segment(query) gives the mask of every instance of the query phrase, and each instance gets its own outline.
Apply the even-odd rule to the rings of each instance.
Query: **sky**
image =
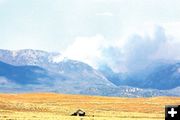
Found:
[[[0,0],[0,49],[7,49],[15,50],[20,49],[36,49],[48,51],[57,51],[72,59],[83,61],[95,67],[96,67],[100,64],[106,64],[116,71],[121,71],[125,72],[138,66],[144,65],[155,59],[180,60],[180,29],[180,1],[178,0]]]

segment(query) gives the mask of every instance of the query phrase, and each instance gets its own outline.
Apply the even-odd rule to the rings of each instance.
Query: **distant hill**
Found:
[[[173,64],[165,64],[155,67],[154,70],[149,73],[145,78],[146,79],[142,79],[142,84],[139,85],[139,87],[146,88],[152,88],[164,90],[168,89],[172,89],[177,87],[180,86],[180,63],[175,63]]]
[[[135,87],[148,89],[153,88],[151,89],[165,90],[172,89],[180,86],[180,63],[166,63],[161,64],[153,64],[153,66],[148,66],[144,69],[140,71],[130,74],[126,73],[126,74],[121,73],[117,73],[113,72],[110,68],[106,66],[102,66],[99,70],[113,83],[118,86],[122,86],[123,85]]]
[[[92,90],[94,94],[101,95],[105,92],[103,88],[109,89],[107,88],[115,87],[115,85],[106,79],[101,73],[94,69],[90,66],[86,64],[81,62],[68,59],[63,59],[62,61],[56,62],[53,61],[53,58],[58,57],[57,54],[54,57],[54,53],[49,53],[41,51],[28,50],[12,51],[5,50],[1,50],[0,53],[0,60],[4,62],[0,62],[0,83],[2,83],[2,81],[9,81],[5,83],[7,84],[0,84],[4,89],[1,89],[0,91],[7,92],[5,91],[14,92],[36,92],[40,91],[51,92],[58,92],[63,93],[80,94],[82,93],[86,90]],[[102,91],[101,92],[102,93],[97,93],[94,88],[95,88]]]
[[[0,50],[0,92],[20,93],[25,92],[53,92],[58,93],[79,94],[94,95],[113,96],[136,97],[166,96],[180,96],[180,82],[179,84],[180,78],[180,64],[164,64],[156,65],[152,66],[146,70],[136,72],[138,73],[128,74],[116,73],[107,66],[102,66],[98,71],[85,63],[65,58],[59,53],[48,52],[37,50],[26,49],[24,50],[13,51],[7,50]]]
[[[8,64],[5,63],[0,61],[0,76],[5,78],[11,82],[13,83],[25,85],[26,84],[41,84],[41,80],[45,80],[43,81],[46,82],[48,81],[44,81],[47,79],[51,79],[53,80],[53,78],[51,78],[48,74],[48,73],[45,69],[35,66],[15,66]]]

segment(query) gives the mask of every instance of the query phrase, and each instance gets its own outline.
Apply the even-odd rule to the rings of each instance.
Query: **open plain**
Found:
[[[110,97],[87,96],[79,95],[68,95],[48,93],[31,93],[27,94],[0,94],[0,120],[164,120],[164,109],[165,105],[176,105],[180,104],[180,98],[176,97],[166,97],[144,98],[132,98]],[[78,116],[70,116],[77,110],[80,109],[86,112],[86,116],[82,117]]]

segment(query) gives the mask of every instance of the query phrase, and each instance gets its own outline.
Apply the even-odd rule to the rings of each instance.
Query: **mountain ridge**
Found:
[[[4,62],[4,64],[10,65],[14,70],[14,67],[19,69],[19,66],[22,70],[22,73],[30,71],[26,77],[21,76],[23,78],[28,80],[27,77],[35,77],[31,80],[40,80],[36,78],[42,72],[35,74],[33,68],[37,68],[41,69],[45,71],[43,75],[47,79],[41,79],[40,84],[33,84],[27,83],[29,84],[14,83],[6,82],[9,80],[8,77],[2,74],[2,70],[0,70],[0,84],[1,88],[0,92],[13,92],[17,93],[26,92],[53,92],[57,93],[80,94],[91,95],[114,96],[137,97],[165,96],[180,96],[180,87],[178,86],[172,87],[168,90],[164,89],[159,89],[151,87],[146,87],[146,84],[150,86],[149,81],[154,81],[150,79],[142,83],[135,77],[127,75],[123,75],[116,73],[114,73],[111,69],[107,69],[104,73],[103,70],[97,70],[87,64],[80,61],[73,60],[63,57],[62,54],[54,52],[44,52],[46,51],[28,49],[15,51],[5,50],[0,49],[0,63]],[[17,77],[21,75],[15,70],[13,74],[17,74]],[[0,64],[0,68],[3,69],[7,68]],[[9,69],[4,71],[10,71]],[[115,82],[112,80],[117,80]],[[179,77],[176,79],[179,80]],[[54,58],[56,59],[54,62]],[[145,87],[141,86],[144,85]]]

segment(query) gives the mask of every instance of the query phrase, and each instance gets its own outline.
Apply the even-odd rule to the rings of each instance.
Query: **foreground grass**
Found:
[[[151,119],[160,120],[164,120],[164,105],[176,105],[180,104],[180,98],[170,97],[145,98],[129,98],[107,97],[95,97],[89,96],[71,95],[49,94],[0,94],[0,120],[153,120]],[[83,117],[69,116],[78,109],[81,109],[85,111],[87,116]]]

